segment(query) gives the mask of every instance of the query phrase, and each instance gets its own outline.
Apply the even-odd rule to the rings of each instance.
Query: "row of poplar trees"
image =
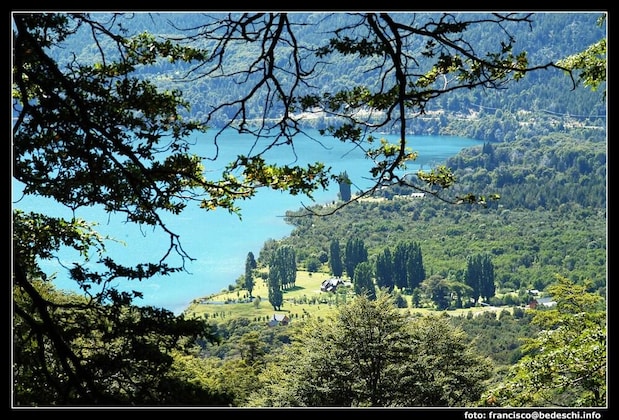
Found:
[[[378,287],[387,289],[391,291],[396,286],[401,289],[414,290],[425,278],[425,272],[420,245],[415,242],[403,242],[398,244],[393,252],[388,248],[378,255],[376,261],[374,275]],[[358,238],[351,238],[346,242],[343,262],[340,250],[340,242],[336,239],[332,240],[330,246],[330,266],[332,274],[336,277],[341,277],[345,268],[347,276],[355,281],[355,272],[359,264],[368,261],[368,252],[363,240]]]
[[[425,272],[420,245],[415,242],[403,242],[398,244],[393,252],[388,248],[378,255],[375,264],[371,264],[368,260],[368,252],[363,240],[358,238],[350,238],[344,246],[345,255],[342,259],[340,243],[337,239],[332,240],[330,246],[330,266],[332,274],[336,277],[341,277],[345,270],[348,277],[353,281],[354,289],[357,294],[367,294],[374,297],[376,287],[392,291],[396,286],[402,290],[414,290],[425,278]]]
[[[365,294],[372,298],[376,296],[376,287],[390,291],[396,287],[400,290],[412,293],[425,280],[426,276],[420,244],[416,242],[402,242],[396,245],[394,250],[387,248],[377,255],[374,265],[368,261],[368,250],[363,240],[359,238],[350,238],[345,245],[343,258],[339,241],[335,239],[331,241],[329,262],[332,275],[339,278],[345,273],[352,280],[355,294]],[[283,291],[295,286],[297,268],[295,251],[289,244],[276,249],[270,260],[268,285],[269,301],[275,310],[280,310],[283,303]],[[489,256],[485,254],[469,256],[464,278],[466,285],[470,287],[470,294],[474,301],[478,302],[480,298],[487,301],[495,295],[494,266]]]
[[[268,298],[270,303],[276,311],[280,310],[283,304],[283,290],[289,289],[295,286],[297,269],[295,250],[290,245],[285,245],[277,248],[272,255],[269,265],[268,288]]]

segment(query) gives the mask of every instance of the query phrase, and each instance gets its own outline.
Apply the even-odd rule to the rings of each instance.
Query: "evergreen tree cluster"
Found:
[[[465,276],[465,283],[472,289],[472,297],[476,303],[481,298],[488,302],[495,294],[496,290],[494,268],[490,255],[486,254],[485,255],[477,254],[469,257],[467,261],[467,266]]]
[[[350,279],[354,281],[355,270],[357,265],[368,260],[368,252],[364,240],[358,237],[352,237],[347,240],[345,247],[344,262],[346,273]]]
[[[268,293],[269,301],[275,310],[280,310],[283,304],[283,291],[290,288],[294,287],[296,282],[297,270],[296,256],[293,247],[287,245],[283,245],[275,250],[273,254],[269,265],[268,286]]]

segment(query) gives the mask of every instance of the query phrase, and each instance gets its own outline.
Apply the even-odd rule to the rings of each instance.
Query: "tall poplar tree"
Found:
[[[283,293],[282,288],[281,279],[278,275],[278,273],[274,271],[273,273],[269,273],[268,282],[268,298],[269,302],[273,307],[276,311],[280,310],[283,304]]]
[[[339,191],[340,199],[345,202],[350,201],[351,197],[351,181],[346,171],[345,171],[339,175],[337,179],[339,186]]]
[[[333,239],[330,243],[330,250],[329,261],[332,275],[338,278],[342,276],[343,272],[343,268],[341,252],[340,244],[337,239]]]
[[[250,298],[252,297],[252,292],[255,284],[254,281],[254,270],[256,269],[257,265],[255,258],[252,252],[249,252],[246,259],[245,266],[245,271],[244,286],[248,291]]]
[[[407,263],[409,256],[409,248],[408,244],[403,242],[399,242],[396,246],[393,256],[393,267],[394,283],[399,289],[404,290],[408,287],[408,282]]]
[[[489,255],[487,254],[476,254],[470,256],[467,259],[467,265],[465,273],[465,283],[472,288],[472,296],[476,304],[480,298],[487,300],[494,296],[496,290],[495,281],[494,266]]]
[[[394,287],[393,258],[390,249],[386,247],[382,253],[378,254],[376,261],[375,276],[376,274],[376,286],[379,288],[384,288],[388,290],[388,291],[392,291]]]
[[[421,247],[419,243],[415,242],[410,243],[409,253],[408,251],[407,255],[406,268],[408,289],[412,291],[419,286],[426,277],[426,273],[424,265]]]
[[[344,260],[346,272],[349,278],[354,280],[354,275],[355,269],[358,264],[362,262],[367,261],[368,257],[367,249],[363,240],[355,237],[348,240],[345,247],[345,256]]]
[[[268,289],[268,295],[269,301],[275,310],[280,310],[283,303],[283,290],[293,287],[296,281],[297,270],[296,261],[296,256],[294,250],[291,246],[285,245],[279,247],[273,252],[269,266]]]

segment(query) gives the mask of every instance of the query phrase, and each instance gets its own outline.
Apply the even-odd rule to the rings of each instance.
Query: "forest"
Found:
[[[343,244],[350,238],[362,238],[370,256],[375,257],[388,247],[394,249],[399,242],[415,241],[421,244],[424,264],[428,273],[462,275],[467,257],[475,253],[486,253],[492,256],[497,287],[517,290],[536,289],[543,290],[553,278],[553,274],[559,272],[578,282],[589,278],[601,294],[605,296],[606,278],[606,182],[606,153],[603,139],[584,141],[576,134],[554,133],[547,136],[527,138],[523,145],[519,141],[497,144],[487,143],[483,147],[465,150],[445,163],[456,170],[460,186],[475,191],[499,194],[502,198],[483,209],[447,206],[440,201],[410,198],[410,190],[396,187],[379,191],[380,201],[361,201],[327,217],[310,214],[304,209],[288,212],[288,222],[296,227],[290,237],[280,242],[294,245],[299,265],[306,267],[309,261],[320,257],[321,253],[329,254],[329,241],[336,238]],[[270,250],[279,243],[266,243],[257,261],[268,262]]]
[[[14,12],[12,16],[13,180],[24,183],[24,194],[50,197],[72,210],[102,205],[107,213],[124,215],[127,223],[164,231],[169,237],[168,250],[153,261],[124,266],[105,255],[105,239],[87,220],[21,211],[14,197],[12,224],[12,408],[227,407],[592,408],[601,413],[607,406],[607,232],[606,25],[605,12],[509,13],[108,13]],[[289,237],[266,242],[256,258],[249,252],[244,274],[229,289],[253,297],[254,286],[264,283],[274,312],[284,313],[299,270],[322,273],[351,282],[345,297],[332,312],[273,327],[261,320],[242,317],[219,320],[139,305],[140,293],[120,291],[114,286],[120,278],[146,283],[152,276],[182,274],[192,254],[160,216],[164,213],[178,215],[188,205],[240,214],[261,187],[307,196],[333,182],[340,185],[340,198],[332,203],[288,210],[285,220],[295,228]],[[355,181],[316,162],[305,166],[267,161],[266,151],[280,147],[292,149],[306,129],[314,129],[360,148],[374,164],[368,174],[373,186],[363,190],[354,189]],[[190,152],[191,133],[232,129],[268,140],[266,149],[242,151],[216,179],[204,176],[208,162]],[[485,143],[413,175],[402,171],[416,157],[410,135],[453,135],[480,139]],[[72,248],[81,256],[61,273],[44,273],[39,262],[54,259],[61,248]],[[72,278],[83,292],[66,294],[53,287],[56,275]],[[477,316],[450,316],[450,312],[489,305],[501,310]],[[532,309],[533,297],[550,297],[554,305]],[[393,144],[380,137],[385,133],[400,135]]]

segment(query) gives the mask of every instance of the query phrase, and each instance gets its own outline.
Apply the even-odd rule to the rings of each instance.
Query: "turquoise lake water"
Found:
[[[244,273],[245,259],[250,251],[257,258],[264,242],[270,239],[280,239],[288,235],[293,229],[283,221],[284,212],[316,203],[326,203],[336,200],[339,189],[337,184],[332,184],[327,191],[317,191],[314,195],[315,202],[304,196],[296,196],[265,189],[250,200],[239,202],[242,212],[242,220],[226,211],[218,210],[208,212],[193,204],[178,216],[164,214],[163,218],[171,230],[179,234],[185,251],[196,260],[186,263],[187,273],[176,273],[169,276],[159,276],[139,283],[117,284],[120,290],[140,290],[145,297],[135,304],[163,307],[177,314],[181,313],[193,299],[218,292],[232,284]],[[322,137],[314,130],[312,138],[296,137],[294,153],[290,148],[278,147],[265,155],[279,163],[301,164],[320,161],[331,167],[334,175],[346,171],[354,185],[352,191],[372,185],[368,179],[371,162],[365,159],[361,151],[330,137]],[[169,238],[160,232],[123,223],[125,217],[106,214],[101,208],[79,209],[75,216],[99,223],[98,230],[127,244],[110,242],[106,246],[108,255],[120,263],[157,262],[167,249]],[[414,136],[409,138],[410,147],[419,154],[418,159],[407,167],[407,171],[414,172],[420,168],[427,170],[453,156],[464,148],[482,144],[481,141],[457,137],[435,136]],[[211,172],[216,176],[239,153],[247,154],[253,145],[256,152],[263,144],[255,145],[252,137],[227,132],[218,141],[218,155],[215,161],[205,160],[207,175]],[[40,197],[21,197],[21,186],[13,182],[13,207],[28,211],[35,211],[54,216],[71,217],[71,212],[51,200]],[[61,289],[76,290],[74,283],[64,277],[62,265],[70,266],[76,254],[69,251],[60,254],[60,261],[44,261],[42,266],[48,274],[59,273],[55,284]],[[194,138],[193,152],[209,158],[216,156],[212,133]],[[396,141],[396,136],[384,135],[389,141]]]

